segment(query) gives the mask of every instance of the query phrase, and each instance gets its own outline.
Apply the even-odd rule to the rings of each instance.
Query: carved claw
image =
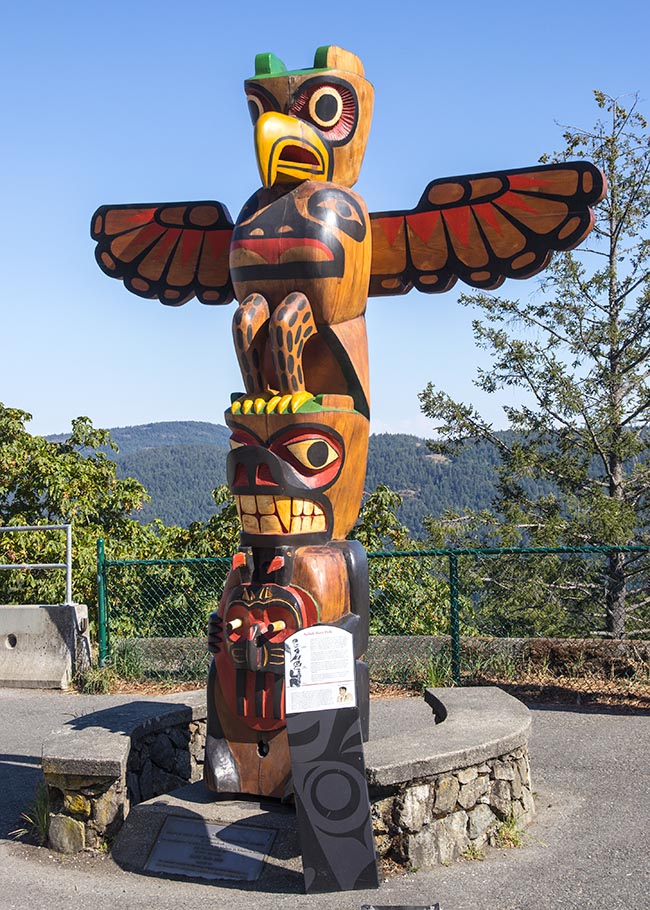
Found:
[[[315,395],[303,390],[293,394],[262,396],[253,397],[245,395],[231,403],[231,414],[248,414],[252,412],[256,414],[267,414],[278,413],[283,414],[288,412],[295,413],[301,409],[305,404],[313,399]]]

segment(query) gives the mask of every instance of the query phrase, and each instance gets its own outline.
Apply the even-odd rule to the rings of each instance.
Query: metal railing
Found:
[[[54,569],[65,569],[66,573],[65,582],[65,605],[72,605],[72,524],[53,524],[51,525],[16,526],[0,526],[0,532],[26,532],[35,531],[58,530],[66,532],[66,561],[62,563],[22,563],[0,564],[0,571]]]

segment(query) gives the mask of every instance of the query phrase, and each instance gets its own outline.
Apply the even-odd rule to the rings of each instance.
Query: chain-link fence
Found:
[[[619,547],[412,550],[369,554],[370,584],[370,644],[367,656],[372,678],[378,683],[411,685],[498,684],[529,695],[578,697],[579,693],[601,702],[650,704],[650,547]],[[109,658],[119,671],[134,678],[163,676],[184,679],[203,679],[207,668],[206,633],[208,615],[217,607],[230,564],[230,559],[197,559],[141,561],[106,561],[101,543],[98,552],[100,659]]]

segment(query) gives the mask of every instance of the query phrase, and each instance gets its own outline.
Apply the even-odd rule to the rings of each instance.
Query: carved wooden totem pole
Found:
[[[205,779],[210,790],[282,797],[291,792],[291,764],[285,717],[284,641],[298,630],[317,624],[334,624],[353,634],[361,726],[367,739],[368,707],[367,671],[361,660],[368,637],[368,590],[366,556],[360,544],[344,540],[358,517],[365,475],[369,424],[369,381],[365,315],[367,296],[404,294],[414,287],[426,293],[446,292],[458,278],[475,288],[496,289],[507,278],[527,278],[545,267],[552,251],[572,249],[586,237],[594,221],[590,206],[603,197],[605,186],[601,171],[585,161],[436,180],[429,184],[415,209],[369,215],[362,199],[351,189],[358,177],[371,122],[373,91],[358,57],[335,46],[318,48],[312,69],[289,72],[274,54],[257,55],[255,76],[245,83],[262,186],[248,199],[234,225],[225,206],[213,201],[100,207],[92,220],[98,265],[136,294],[178,307],[194,296],[207,305],[237,301],[232,334],[246,392],[234,396],[225,416],[232,433],[227,477],[239,511],[243,533],[219,607],[210,622],[209,645],[214,657],[208,681],[209,711]]]

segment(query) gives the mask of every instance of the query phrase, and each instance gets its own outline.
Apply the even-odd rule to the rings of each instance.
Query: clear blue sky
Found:
[[[99,204],[215,198],[235,213],[259,184],[242,83],[252,72],[255,53],[271,50],[293,68],[310,66],[316,46],[336,43],[360,55],[376,91],[375,114],[359,189],[371,211],[414,206],[429,179],[534,164],[542,153],[562,147],[560,123],[588,127],[596,120],[593,88],[615,95],[638,92],[650,117],[650,78],[647,61],[650,9],[645,2],[492,2],[441,3],[434,0],[371,3],[342,0],[297,5],[213,0],[116,0],[100,4],[92,0],[20,1],[3,11],[0,58],[2,212],[0,216],[2,351],[0,401],[32,412],[34,433],[63,432],[76,415],[86,414],[100,427],[185,419],[222,422],[230,391],[242,389],[229,333],[233,307],[207,307],[192,301],[178,310],[132,296],[97,268],[89,235],[89,217]],[[371,300],[368,307],[374,430],[431,434],[431,425],[419,412],[417,394],[429,380],[460,399],[476,401],[497,426],[505,425],[497,402],[479,397],[471,383],[481,356],[472,345],[471,314],[457,305],[460,284],[448,294]],[[518,296],[536,292],[536,280],[504,284],[503,292]]]

